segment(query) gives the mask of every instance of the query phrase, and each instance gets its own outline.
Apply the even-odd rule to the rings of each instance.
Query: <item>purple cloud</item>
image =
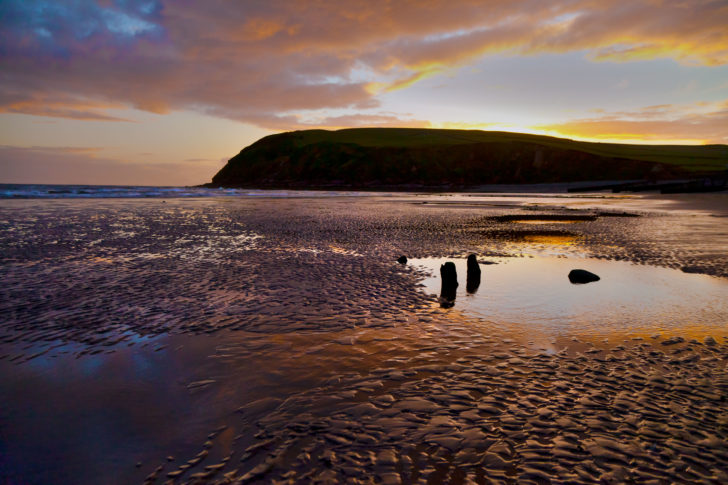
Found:
[[[586,51],[592,59],[626,60],[667,56],[685,62],[712,65],[728,63],[728,10],[722,1],[702,0],[691,2],[617,1],[566,0],[558,3],[527,0],[496,2],[477,0],[436,0],[425,2],[402,0],[397,2],[258,0],[235,3],[223,0],[204,1],[28,1],[10,0],[0,3],[0,110],[81,119],[111,119],[104,111],[110,107],[132,107],[157,113],[186,109],[247,122],[278,130],[305,125],[298,112],[337,108],[377,108],[377,89],[403,87],[442,69],[463,65],[490,52],[519,53]]]

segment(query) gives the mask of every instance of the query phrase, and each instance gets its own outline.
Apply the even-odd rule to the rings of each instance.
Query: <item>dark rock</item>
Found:
[[[453,262],[447,262],[441,265],[440,272],[443,286],[457,288],[458,285],[456,268]]]
[[[581,269],[575,269],[570,272],[568,276],[569,279],[572,284],[584,284],[597,281],[601,280],[597,275],[588,271]]]
[[[470,254],[467,259],[467,268],[468,274],[473,273],[473,275],[480,276],[481,272],[477,259],[476,254]]]
[[[449,308],[453,306],[456,298],[456,290],[458,286],[456,269],[453,262],[447,262],[442,265],[441,266],[440,270],[442,282],[440,300],[441,306],[444,308]]]
[[[467,259],[466,291],[469,293],[475,293],[480,285],[481,279],[481,271],[475,254],[470,254]]]
[[[692,274],[698,274],[703,272],[703,271],[700,267],[696,266],[682,266],[684,267],[680,268],[682,272]]]
[[[407,263],[408,259],[406,256],[402,255],[397,260],[398,263],[403,264],[403,265]]]

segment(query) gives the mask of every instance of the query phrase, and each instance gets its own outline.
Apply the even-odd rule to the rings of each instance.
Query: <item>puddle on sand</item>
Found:
[[[424,321],[414,327],[358,328],[327,332],[268,334],[239,331],[191,335],[166,335],[144,340],[147,345],[115,346],[114,352],[77,357],[70,353],[44,355],[21,365],[0,359],[0,394],[14,397],[0,409],[0,484],[4,478],[17,479],[19,483],[142,483],[149,473],[172,456],[164,475],[197,454],[211,431],[227,425],[225,433],[238,435],[235,447],[239,452],[255,442],[252,424],[290,397],[326,384],[333,377],[365,375],[382,363],[403,367],[443,360],[442,354],[431,354],[434,337],[428,334],[429,324]],[[197,471],[230,455],[232,444],[218,441]],[[473,351],[484,340],[472,339],[453,350],[459,357]],[[451,318],[447,328],[436,334],[440,337],[457,331],[458,323]]]
[[[426,270],[432,274],[423,281],[426,291],[439,295],[441,291],[440,265],[447,261],[455,262],[459,282],[453,307],[464,314],[496,322],[508,322],[550,334],[574,334],[599,335],[626,334],[649,331],[670,333],[689,328],[691,337],[702,338],[706,335],[726,334],[725,324],[728,319],[728,280],[704,275],[684,273],[678,270],[633,264],[625,262],[582,258],[533,257],[529,258],[501,258],[488,260],[498,264],[481,264],[481,282],[474,294],[466,291],[466,259],[440,258],[412,259],[409,263]],[[585,269],[600,276],[600,281],[587,284],[572,284],[567,277],[571,269]]]
[[[582,220],[558,220],[536,219],[531,220],[527,219],[515,219],[510,221],[512,223],[534,225],[559,224],[575,224],[585,222]]]

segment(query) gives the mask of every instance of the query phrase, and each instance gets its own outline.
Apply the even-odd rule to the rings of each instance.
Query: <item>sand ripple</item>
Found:
[[[182,393],[195,411],[178,424],[179,442],[148,448],[143,458],[126,451],[140,442],[115,443],[119,457],[100,457],[90,442],[75,455],[86,457],[69,483],[432,483],[728,483],[728,349],[724,334],[706,335],[683,325],[631,335],[565,329],[562,335],[540,335],[527,326],[482,321],[454,309],[445,312],[421,287],[422,272],[394,261],[403,253],[411,258],[463,256],[473,251],[483,257],[584,256],[632,261],[728,277],[723,230],[704,216],[645,213],[630,217],[571,207],[423,204],[414,195],[411,200],[380,198],[339,199],[171,201],[4,201],[0,208],[0,368],[8,378],[20,369],[35,377],[22,385],[54,391],[44,375],[58,361],[94,364],[136,348],[147,364],[178,366],[154,410],[165,410],[166,400]],[[50,452],[43,464],[64,477],[70,464],[54,463]],[[119,398],[105,405],[138,407],[138,403]],[[12,439],[22,441],[26,430],[15,430]],[[130,393],[143,383],[124,382]],[[210,428],[199,436],[200,422]],[[89,404],[78,399],[80,413]],[[93,385],[106,382],[102,372]]]

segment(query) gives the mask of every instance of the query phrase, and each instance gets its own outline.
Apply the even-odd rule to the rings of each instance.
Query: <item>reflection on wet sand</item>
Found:
[[[553,245],[568,246],[576,244],[580,240],[578,236],[572,234],[550,233],[543,233],[541,234],[534,233],[530,234],[524,234],[521,236],[524,242],[545,245]]]
[[[503,208],[412,205],[404,199],[285,200],[149,201],[7,202],[0,207],[1,276],[0,395],[4,396],[0,445],[0,481],[40,483],[459,483],[727,483],[728,396],[726,279],[612,260],[623,257],[726,275],[726,259],[716,251],[723,229],[710,216],[694,216],[592,217],[569,226],[572,244],[557,248],[512,235],[528,211],[514,205]],[[567,275],[573,268],[585,268],[603,277],[598,284],[570,285]],[[627,206],[599,200],[616,212],[637,209],[632,198]],[[659,240],[682,226],[673,246]],[[398,264],[401,253],[420,257]],[[457,285],[457,273],[466,274],[466,285]],[[457,306],[441,308],[444,295]],[[563,203],[586,204],[585,199],[566,199]],[[477,291],[478,273],[487,286]]]
[[[537,219],[522,219],[516,219],[510,222],[521,224],[540,225],[553,224],[573,224],[578,223],[584,221],[578,220],[559,220]]]

